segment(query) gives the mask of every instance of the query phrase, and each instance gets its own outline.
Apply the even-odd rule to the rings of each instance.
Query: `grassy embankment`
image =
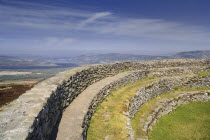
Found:
[[[192,103],[184,105],[179,107],[174,111],[170,114],[164,116],[160,118],[160,119],[154,127],[149,136],[149,139],[152,140],[191,140],[196,139],[196,140],[200,139],[205,140],[210,139],[210,102],[192,102]]]
[[[103,139],[107,136],[108,136],[112,139],[116,140],[120,140],[127,139],[126,121],[126,117],[122,112],[127,110],[126,102],[128,102],[129,101],[131,97],[133,97],[139,88],[142,87],[147,86],[145,85],[149,84],[153,82],[155,78],[154,77],[150,78],[148,77],[133,83],[127,85],[117,90],[112,93],[98,106],[97,110],[93,116],[91,120],[90,129],[89,127],[87,139],[92,140],[96,140]]]
[[[157,97],[152,99],[143,105],[132,120],[132,125],[134,133],[136,138],[141,137],[146,137],[147,135],[142,130],[143,128],[144,127],[139,124],[143,124],[145,120],[146,121],[149,116],[151,111],[155,109],[158,105],[157,106],[157,102],[163,99],[170,99],[176,97],[180,94],[188,92],[198,92],[208,90],[210,90],[210,87],[205,87],[189,88],[185,88],[181,86],[174,89],[173,90],[173,91],[163,94]],[[201,76],[208,76],[210,75],[210,71],[202,71],[204,72],[200,72],[196,75]]]
[[[94,140],[103,139],[107,136],[111,138],[112,139],[127,139],[126,120],[127,117],[121,112],[126,111],[127,111],[126,102],[127,102],[134,96],[138,89],[147,85],[158,79],[157,77],[148,77],[133,83],[131,83],[117,90],[110,94],[110,96],[105,99],[99,106],[96,111],[91,120],[91,123],[88,131],[88,135],[87,138],[91,140]]]

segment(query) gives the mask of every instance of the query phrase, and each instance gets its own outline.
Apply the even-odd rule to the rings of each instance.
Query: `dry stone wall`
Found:
[[[41,140],[54,139],[52,138],[56,136],[52,133],[56,133],[60,120],[62,116],[62,113],[69,104],[83,91],[90,85],[95,82],[100,80],[108,76],[112,76],[127,68],[127,65],[119,64],[110,64],[106,65],[100,65],[92,67],[88,69],[83,70],[70,77],[68,81],[65,82],[57,88],[55,92],[53,92],[51,96],[48,100],[46,105],[43,108],[34,122],[32,126],[33,131],[30,132],[27,138],[29,140],[36,140],[37,138]]]
[[[85,67],[81,68],[77,68],[51,78],[42,82],[35,87],[26,93],[22,95],[15,101],[11,103],[0,111],[0,123],[1,127],[0,132],[0,139],[4,140],[8,139],[12,140],[13,139],[17,140],[28,139],[35,139],[44,140],[51,139],[52,134],[55,130],[59,123],[62,113],[69,104],[86,88],[93,83],[102,79],[106,77],[115,75],[120,72],[130,70],[146,70],[158,68],[176,67],[203,66],[207,66],[210,64],[210,60],[162,60],[160,61],[155,61],[135,63],[129,62],[109,64],[98,65]]]
[[[170,91],[174,88],[180,86],[189,79],[186,77],[176,77],[174,78],[169,78],[161,79],[158,81],[140,89],[141,90],[137,91],[136,95],[130,100],[129,105],[129,118],[133,118],[134,116],[143,104],[149,100],[153,98],[158,96],[159,95]]]
[[[148,121],[143,125],[144,127],[143,131],[147,134],[152,130],[152,128],[157,121],[163,116],[167,114],[168,114],[174,110],[179,106],[186,104],[193,101],[198,101],[205,102],[210,101],[210,92],[208,91],[204,92],[194,93],[193,94],[187,93],[179,95],[178,97],[166,100],[159,105],[151,114],[148,118]]]
[[[155,70],[139,71],[137,71],[123,78],[119,79],[119,80],[108,85],[102,89],[100,91],[90,104],[88,113],[86,115],[83,122],[83,131],[82,136],[83,134],[83,139],[85,139],[87,138],[87,134],[88,128],[90,124],[91,119],[96,110],[98,105],[103,102],[104,99],[110,94],[114,91],[130,83],[132,83],[139,80],[144,78],[148,76],[151,77],[158,76],[156,77],[166,76],[179,75],[192,73],[192,71],[191,70],[187,70],[184,68],[180,67],[176,68],[159,68]]]
[[[89,110],[86,115],[83,122],[83,139],[86,139],[87,135],[88,128],[90,124],[91,118],[94,113],[95,112],[98,105],[111,93],[115,90],[128,84],[139,80],[144,78],[145,77],[146,77],[149,72],[150,71],[139,71],[131,74],[112,83],[106,86],[102,89],[100,91],[95,98],[94,98],[89,107]]]
[[[130,129],[128,129],[129,139],[134,140],[134,136],[133,131],[131,125],[131,120],[144,103],[147,98],[153,98],[163,93],[166,93],[178,86],[182,87],[184,89],[196,88],[201,87],[205,87],[205,88],[210,86],[210,77],[208,76],[192,76],[194,77],[189,77],[178,79],[172,80],[175,78],[168,78],[163,80],[159,80],[159,82],[151,84],[146,87],[142,89],[142,88],[135,94],[137,94],[134,98],[130,100],[129,113],[130,117],[127,122]],[[143,127],[142,131],[147,135],[152,129],[152,128],[159,118],[167,114],[168,114],[174,110],[179,106],[186,104],[193,101],[201,101],[203,102],[210,101],[210,91],[208,90],[206,91],[195,91],[183,92],[185,94],[180,94],[173,98],[169,99],[165,99],[165,98],[161,100],[156,103],[157,107],[156,107],[151,111],[149,116],[148,116],[146,121],[144,121],[144,124],[138,124],[143,126]],[[144,137],[145,138],[138,138],[141,139],[149,139]],[[182,92],[182,91],[178,91],[178,92]]]
[[[210,76],[203,76],[199,77],[194,77],[185,84],[185,87],[189,88],[204,87],[210,86]]]

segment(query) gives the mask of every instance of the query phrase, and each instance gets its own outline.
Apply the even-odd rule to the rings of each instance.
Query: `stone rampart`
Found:
[[[194,77],[190,80],[184,85],[185,87],[190,88],[203,87],[210,86],[210,76],[201,76],[199,77]]]
[[[156,102],[156,106],[150,113],[150,114],[144,122],[143,124],[138,124],[143,126],[142,131],[144,132],[145,136],[148,136],[148,134],[152,129],[152,128],[159,118],[171,112],[177,108],[177,107],[188,103],[194,101],[200,101],[205,102],[210,100],[210,91],[208,90],[206,91],[201,89],[206,88],[210,86],[209,80],[210,82],[210,78],[207,74],[207,76],[199,76],[177,78],[173,77],[174,78],[168,78],[159,80],[159,81],[149,85],[144,88],[141,88],[136,94],[130,101],[129,107],[129,111],[130,119],[126,122],[130,125],[127,126],[131,128],[132,129],[128,129],[128,134],[130,135],[130,139],[134,140],[134,136],[133,131],[131,125],[131,120],[144,103],[149,99],[154,98],[161,94],[166,93],[173,90],[177,87],[183,88],[183,91],[177,91],[178,96],[170,99],[163,98],[163,99]],[[198,91],[193,91],[193,87],[194,88],[198,88],[201,87],[200,92]],[[138,138],[141,139],[149,139],[144,137],[145,138]],[[184,90],[188,90],[190,91],[188,92]],[[192,90],[191,92],[190,90],[191,88]],[[182,94],[178,93],[181,92]]]
[[[166,100],[159,105],[156,109],[155,108],[149,117],[148,116],[148,121],[143,125],[144,127],[143,131],[148,135],[148,134],[152,129],[152,128],[157,121],[159,119],[163,116],[167,114],[168,114],[174,110],[179,106],[186,104],[193,101],[198,101],[205,102],[210,100],[210,92],[208,91],[204,92],[205,91],[201,92],[191,94],[189,93],[182,94],[177,97],[170,99]]]
[[[173,78],[167,78],[158,80],[158,81],[151,84],[145,87],[139,89],[134,97],[130,100],[129,105],[129,117],[131,118],[135,117],[134,116],[143,104],[147,102],[149,100],[156,97],[161,94],[171,91],[174,88],[180,86],[189,79],[186,77],[175,77]]]
[[[97,95],[92,101],[89,107],[89,110],[86,115],[83,122],[83,139],[86,139],[87,135],[87,131],[90,124],[90,121],[92,116],[96,110],[98,105],[111,93],[117,89],[126,85],[130,83],[135,82],[146,77],[149,72],[147,71],[138,71],[131,74],[112,83],[106,86],[102,89],[100,91]]]
[[[97,65],[77,68],[64,72],[42,82],[29,91],[22,95],[15,101],[4,107],[0,113],[0,123],[1,127],[0,132],[0,139],[13,139],[17,140],[28,139],[33,139],[46,140],[51,138],[52,134],[55,130],[59,123],[62,113],[65,109],[82,91],[95,82],[100,80],[106,77],[115,75],[120,72],[124,71],[135,70],[146,70],[158,68],[176,67],[201,66],[207,66],[210,64],[210,60],[163,60],[159,61],[153,61],[136,63],[129,62],[109,64]]]

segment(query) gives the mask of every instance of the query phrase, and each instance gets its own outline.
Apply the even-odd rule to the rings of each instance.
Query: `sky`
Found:
[[[58,56],[69,56],[90,53],[119,53],[140,54],[161,55],[170,54],[183,51],[204,50],[210,50],[210,0],[0,0],[0,55],[26,55],[49,56],[53,55]]]

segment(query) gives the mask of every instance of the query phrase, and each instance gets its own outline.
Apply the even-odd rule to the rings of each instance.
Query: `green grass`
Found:
[[[197,75],[200,76],[210,76],[210,71],[201,71],[200,73],[199,71]]]
[[[126,85],[126,86],[119,89],[110,94],[98,107],[91,120],[90,126],[88,132],[87,139],[90,140],[99,140],[103,139],[107,136],[111,136],[111,139],[118,140],[122,140],[127,139],[126,120],[127,117],[121,112],[126,111],[127,111],[127,107],[126,107],[125,103],[129,101],[131,97],[133,97],[139,88],[151,83],[156,78],[148,78],[148,77],[133,83]]]
[[[147,136],[147,134],[142,130],[143,128],[144,127],[139,124],[143,124],[147,119],[150,115],[150,112],[154,110],[157,106],[157,102],[162,99],[170,99],[176,97],[180,94],[187,92],[201,91],[210,90],[210,87],[206,87],[188,88],[184,88],[181,86],[173,89],[172,91],[162,94],[159,96],[150,100],[142,106],[140,110],[136,113],[135,117],[131,120],[132,126],[134,133],[135,137],[137,138],[142,137],[146,138]]]
[[[153,128],[149,135],[149,139],[152,140],[196,140],[200,139],[205,140],[210,139],[210,102],[192,102],[192,103],[184,105],[179,107],[174,111],[170,114],[161,117]]]

